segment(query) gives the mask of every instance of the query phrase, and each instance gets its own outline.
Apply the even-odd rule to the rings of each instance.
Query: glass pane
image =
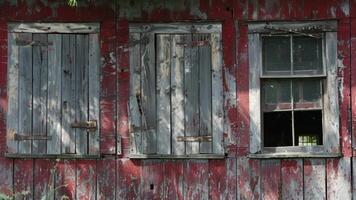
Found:
[[[293,146],[292,135],[292,116],[290,111],[285,111],[287,112],[275,112],[265,113],[263,114],[264,134],[264,147],[288,146]]]
[[[291,90],[290,92],[291,85],[290,87],[291,81],[289,80],[283,80],[275,79],[273,80],[264,80],[263,83],[263,103],[264,101],[263,107],[264,111],[271,111],[278,110],[291,109]]]
[[[300,79],[298,80],[294,80],[293,83],[293,94],[294,108],[321,108],[321,98],[322,94],[321,89],[321,80],[319,79]]]
[[[263,74],[268,75],[281,75],[290,74],[291,67],[290,48],[290,37],[276,36],[274,37],[263,37]]]
[[[299,37],[293,37],[293,69],[294,69],[293,73],[296,74],[304,74],[308,75],[321,74],[323,73],[322,64],[322,38],[302,37],[297,36]]]
[[[299,146],[303,146],[322,145],[322,114],[321,110],[316,110],[318,111],[295,111],[294,114],[294,121],[295,137],[296,145]]]

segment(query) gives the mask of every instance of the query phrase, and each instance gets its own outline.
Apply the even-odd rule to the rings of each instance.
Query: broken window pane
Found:
[[[299,37],[293,37],[293,73],[296,74],[303,74],[310,75],[321,74],[323,73],[322,66],[322,38],[304,37],[297,36]]]
[[[266,75],[284,75],[288,74],[289,75],[291,70],[290,47],[290,37],[276,36],[274,37],[264,37],[263,40],[263,74]]]
[[[293,83],[293,94],[294,108],[321,108],[321,80],[319,79],[303,79],[299,80],[294,80]]]
[[[294,114],[294,121],[295,137],[296,145],[299,146],[322,145],[322,111],[320,110],[316,110],[312,111],[295,111]]]
[[[276,80],[264,80],[263,82],[264,106],[263,106],[265,111],[281,110],[286,109],[291,109],[291,94],[290,90],[291,86],[290,87],[291,81],[289,80],[281,80],[283,79],[278,80],[274,79]]]
[[[264,146],[267,147],[288,146],[292,146],[293,144],[292,131],[292,112],[287,111],[285,112],[274,112],[264,113]]]

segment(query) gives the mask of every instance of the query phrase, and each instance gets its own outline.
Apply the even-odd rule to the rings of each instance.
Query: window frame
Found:
[[[250,153],[249,157],[255,158],[288,157],[336,157],[340,156],[339,133],[339,109],[337,69],[337,21],[308,21],[294,22],[252,22],[248,24],[248,42],[249,64],[249,95],[250,129]],[[322,103],[323,101],[323,145],[309,146],[264,147],[263,142],[262,125],[262,92],[261,83],[263,78],[274,78],[276,77],[287,78],[319,77],[324,78]],[[322,38],[323,51],[322,55],[324,75],[306,75],[270,76],[263,75],[262,40],[263,35],[272,33],[281,33],[281,35],[288,35],[293,34],[298,35],[318,33],[324,35]]]
[[[129,23],[129,32],[130,38],[134,40],[130,42],[130,98],[128,108],[129,112],[130,136],[130,152],[128,156],[131,159],[156,159],[160,158],[167,159],[223,159],[225,156],[223,139],[224,119],[223,99],[222,76],[222,27],[221,23],[212,22],[198,23],[190,23],[179,22],[175,23]],[[135,92],[131,91],[132,83],[138,81],[135,74],[132,74],[132,71],[138,70],[133,66],[138,64],[136,56],[137,48],[135,48],[135,44],[140,40],[140,34],[141,34],[150,39],[154,38],[160,34],[170,34],[174,35],[185,34],[215,34],[217,42],[215,42],[216,46],[216,51],[212,53],[212,70],[211,75],[215,77],[212,80],[212,95],[211,99],[213,108],[215,103],[217,108],[217,109],[212,108],[212,112],[216,109],[216,113],[212,114],[211,120],[216,122],[217,126],[213,126],[211,136],[213,142],[211,153],[198,153],[190,154],[186,153],[182,154],[174,154],[172,150],[168,155],[165,150],[160,147],[158,138],[156,144],[157,148],[156,153],[144,153],[144,150],[137,146],[137,144],[141,145],[142,140],[140,141],[136,139],[140,137],[136,130],[140,123],[141,118],[134,116],[137,108],[135,108],[137,103],[132,103],[132,99],[135,99]],[[148,44],[146,48],[156,49],[156,44]],[[171,138],[170,148],[172,149],[172,140]],[[185,142],[184,147],[187,142]]]
[[[88,35],[88,66],[89,70],[88,79],[95,81],[88,81],[87,86],[91,88],[88,92],[88,105],[92,103],[98,107],[94,108],[88,108],[88,118],[96,120],[96,127],[95,134],[87,134],[87,141],[86,143],[88,152],[84,153],[64,153],[63,148],[62,140],[61,136],[55,135],[49,135],[48,129],[45,141],[47,146],[52,145],[52,149],[47,148],[45,153],[33,153],[30,147],[30,153],[18,152],[19,140],[16,140],[13,136],[14,131],[12,129],[12,117],[8,109],[6,118],[7,135],[6,139],[7,147],[5,157],[14,158],[54,158],[77,159],[92,159],[100,157],[100,144],[99,140],[100,136],[100,111],[100,90],[101,62],[100,57],[101,53],[100,48],[100,22],[72,23],[53,22],[49,23],[35,22],[9,22],[7,27],[8,39],[8,55],[13,55],[12,54],[12,47],[17,45],[12,44],[15,40],[15,34],[21,34],[25,33],[34,34],[54,34],[58,35],[73,34],[84,34]],[[16,80],[11,80],[15,69],[16,70],[19,60],[14,60],[9,56],[7,66],[8,67],[7,80],[8,99],[10,99],[9,90],[20,77],[16,71],[15,75]],[[61,63],[63,59],[61,54],[60,59],[51,60],[52,64]],[[98,99],[93,99],[89,98],[90,94]],[[38,139],[28,139],[32,143]],[[53,38],[53,41],[57,43],[57,38]],[[50,117],[46,116],[47,124]],[[61,105],[61,101],[55,103]],[[48,66],[50,61],[48,57]],[[8,107],[11,106],[8,101]],[[62,40],[61,43],[60,47],[62,47]],[[16,49],[16,56],[18,53]],[[31,94],[33,96],[33,90]]]

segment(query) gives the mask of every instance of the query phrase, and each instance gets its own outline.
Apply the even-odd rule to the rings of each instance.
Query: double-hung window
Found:
[[[176,23],[172,24],[130,24],[130,88],[129,111],[130,117],[131,147],[130,158],[196,158],[200,157],[207,158],[220,158],[224,156],[223,145],[223,104],[222,81],[221,25],[216,23],[204,24]]]
[[[336,54],[336,21],[324,21],[322,22],[296,22],[288,23],[284,22],[262,23],[249,24],[249,54],[250,76],[250,152],[254,153],[296,154],[322,155],[339,152],[338,102]]]

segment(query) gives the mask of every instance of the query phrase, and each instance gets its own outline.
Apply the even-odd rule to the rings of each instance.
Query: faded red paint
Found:
[[[73,199],[89,199],[90,197],[100,199],[135,199],[139,198],[152,199],[257,199],[261,198],[268,199],[296,198],[315,194],[319,191],[330,199],[340,198],[347,199],[351,194],[351,185],[356,185],[351,178],[353,161],[350,157],[356,155],[355,147],[356,129],[356,54],[356,2],[352,0],[241,0],[219,0],[209,1],[205,0],[159,1],[112,1],[108,0],[90,1],[79,1],[78,8],[70,8],[62,1],[31,0],[14,2],[2,1],[0,5],[0,192],[9,193],[30,190],[29,199],[37,199],[52,186],[58,188],[54,195],[58,200],[63,194]],[[128,159],[130,145],[128,127],[129,123],[127,108],[129,89],[129,78],[128,25],[132,22],[172,22],[174,21],[220,21],[223,26],[223,68],[224,94],[230,97],[224,103],[227,126],[224,133],[228,158],[214,161],[200,160],[171,160],[133,161]],[[100,151],[104,158],[93,160],[84,160],[10,159],[4,158],[6,144],[7,68],[7,24],[10,21],[82,22],[97,21],[101,22],[100,43],[102,61],[101,80],[101,124]],[[338,54],[340,87],[340,137],[343,158],[328,158],[316,161],[311,159],[278,159],[271,161],[249,159],[245,157],[249,151],[249,82],[247,20],[324,20],[327,19],[338,19]],[[122,155],[117,155],[117,137],[121,138]],[[310,190],[315,181],[328,187],[316,187]],[[325,169],[325,175],[316,173],[314,169]]]

